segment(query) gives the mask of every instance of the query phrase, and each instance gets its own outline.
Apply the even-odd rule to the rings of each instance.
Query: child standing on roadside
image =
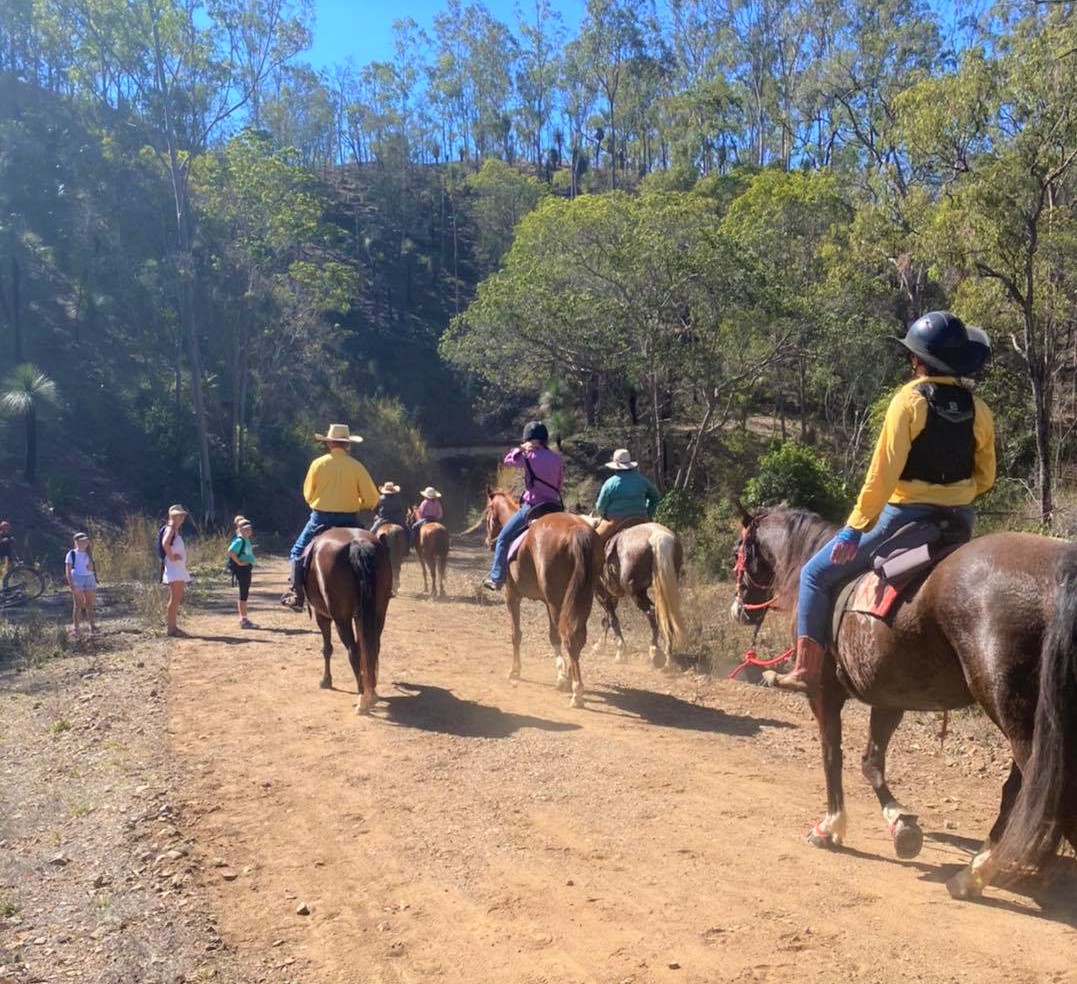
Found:
[[[160,536],[160,553],[163,558],[162,573],[162,582],[169,588],[169,596],[166,610],[166,635],[173,637],[186,637],[187,633],[178,628],[177,622],[179,609],[182,603],[186,585],[191,579],[186,567],[186,552],[181,530],[188,514],[186,508],[178,503],[169,508],[167,524],[162,528]]]
[[[235,520],[235,535],[228,548],[229,567],[239,588],[238,611],[240,618],[240,628],[245,629],[253,629],[258,627],[248,619],[248,597],[252,579],[253,567],[256,563],[251,540],[252,526],[251,521],[242,516],[237,516]]]
[[[65,560],[66,579],[71,589],[73,598],[72,623],[69,632],[72,638],[78,639],[83,617],[89,622],[91,636],[97,633],[95,603],[95,595],[97,584],[93,557],[89,545],[90,538],[84,531],[74,534],[73,549],[68,551]]]

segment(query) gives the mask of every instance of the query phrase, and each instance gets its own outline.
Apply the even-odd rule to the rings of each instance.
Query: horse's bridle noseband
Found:
[[[740,540],[735,553],[734,569],[736,592],[736,597],[741,609],[751,618],[757,612],[760,622],[768,609],[777,608],[778,598],[772,594],[774,586],[772,577],[770,584],[762,584],[754,579],[749,569],[749,554],[758,555],[758,544],[754,538],[758,524],[767,515],[763,513],[750,519],[748,523],[742,527]],[[757,603],[748,602],[749,594],[754,591],[762,595],[768,600]]]

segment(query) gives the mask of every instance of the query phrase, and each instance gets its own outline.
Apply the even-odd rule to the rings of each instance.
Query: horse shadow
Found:
[[[581,726],[573,723],[559,722],[522,714],[507,713],[496,707],[458,698],[450,691],[442,687],[394,681],[394,686],[405,693],[395,696],[382,696],[379,701],[386,706],[388,720],[395,724],[419,730],[462,737],[506,739],[525,727],[552,732],[578,731]]]
[[[255,631],[282,635],[286,636],[307,635],[315,634],[317,631],[316,627],[304,628],[295,628],[264,626],[259,625]]]
[[[266,645],[271,644],[271,640],[256,638],[248,635],[240,637],[221,635],[213,635],[197,633],[188,633],[188,638],[202,641],[215,642],[231,646],[238,645],[259,644]]]
[[[727,713],[717,708],[692,703],[675,696],[631,687],[613,686],[590,692],[589,697],[654,725],[672,728],[749,737],[757,734],[764,728],[794,729],[796,725],[780,720]]]

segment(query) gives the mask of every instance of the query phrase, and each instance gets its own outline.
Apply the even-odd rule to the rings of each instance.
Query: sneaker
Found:
[[[501,590],[503,585],[490,577],[486,577],[482,583],[483,588],[496,592]]]
[[[256,629],[257,627],[250,619],[245,617],[240,619],[240,625],[241,629]]]

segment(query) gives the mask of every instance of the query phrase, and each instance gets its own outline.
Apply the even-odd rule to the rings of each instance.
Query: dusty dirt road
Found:
[[[379,705],[373,717],[357,718],[351,674],[339,645],[333,667],[337,691],[321,691],[319,643],[311,623],[276,606],[283,566],[261,568],[256,581],[258,631],[240,633],[224,588],[218,610],[193,616],[187,627],[202,638],[177,641],[172,656],[169,725],[189,830],[205,862],[202,875],[224,942],[250,979],[333,984],[407,982],[538,984],[763,981],[1077,982],[1077,880],[1071,871],[1038,899],[996,890],[981,904],[951,902],[942,882],[964,864],[992,822],[1006,762],[980,721],[962,717],[941,753],[930,722],[911,723],[896,738],[890,775],[897,795],[919,810],[928,839],[919,860],[897,861],[871,794],[857,772],[865,718],[856,708],[847,715],[847,778],[852,822],[847,850],[831,854],[808,847],[803,836],[823,810],[822,780],[813,725],[800,699],[686,673],[671,679],[655,673],[639,655],[625,666],[588,653],[584,667],[588,707],[574,711],[555,689],[541,611],[530,605],[522,682],[510,684],[506,615],[500,606],[476,604],[474,588],[484,558],[478,550],[453,548],[447,603],[420,600],[415,563],[406,565],[401,596],[393,601],[383,642]]]

